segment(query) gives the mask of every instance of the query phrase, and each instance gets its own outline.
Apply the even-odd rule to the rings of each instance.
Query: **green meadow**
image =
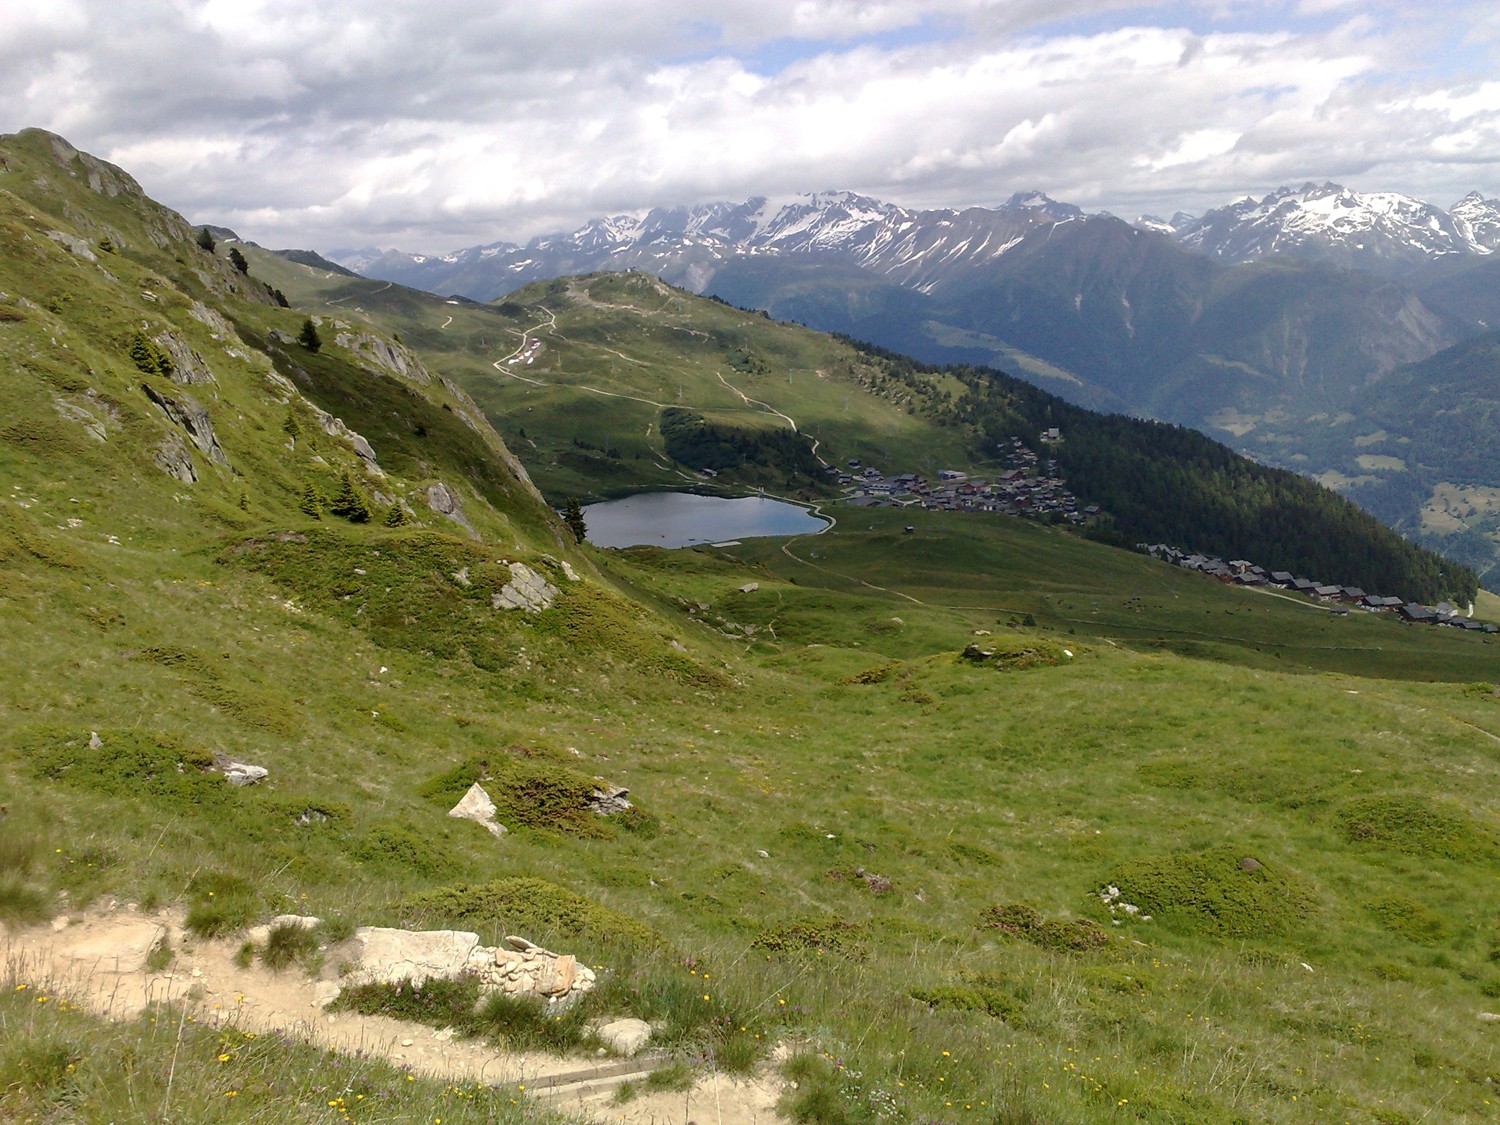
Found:
[[[482,371],[474,350],[441,347],[455,329],[513,352],[535,309],[483,309],[387,290],[423,376],[369,360],[379,292],[340,302],[339,277],[293,292],[290,263],[252,252],[249,279],[195,244],[186,224],[127,191],[96,204],[82,160],[28,134],[4,150],[0,352],[7,394],[0,459],[0,922],[17,929],[123,902],[184,911],[195,934],[226,941],[288,909],[351,925],[464,926],[489,941],[514,932],[602,967],[576,1027],[546,1033],[522,1012],[473,1012],[473,996],[351,998],[509,1045],[589,1051],[585,1018],[633,1015],[652,1021],[665,1063],[696,1072],[769,1070],[788,1081],[783,1116],[802,1123],[1483,1123],[1500,1119],[1495,1021],[1500,1005],[1500,702],[1495,641],[1233,589],[1049,527],[1001,518],[843,509],[827,534],[713,550],[598,550],[579,543],[511,469],[512,449],[549,495],[587,489],[595,462],[618,462],[620,488],[679,480],[647,436],[608,452],[520,437],[527,418],[604,399],[586,385],[668,402],[674,388],[698,411],[766,418],[718,384],[799,387],[799,426],[871,456],[947,459],[915,419],[838,372],[835,344],[771,322],[735,339],[743,314],[693,303],[673,330],[629,331],[647,300],[676,301],[642,277],[571,281],[537,297],[559,320],[528,373],[551,370],[548,389]],[[430,1082],[290,1040],[201,1027],[167,1005],[130,1022],[102,1023],[12,963],[0,991],[0,1118],[22,1121],[552,1121],[524,1092]],[[137,331],[190,346],[214,379],[186,385],[131,358]],[[510,830],[501,840],[445,814],[457,792],[482,777]],[[142,387],[203,405],[228,462],[214,462]],[[536,613],[495,608],[516,563],[532,568],[557,591]],[[585,798],[601,782],[630,788],[630,815],[595,817]],[[268,768],[264,783],[235,789],[209,768],[227,756]],[[156,454],[177,440],[197,471],[193,483],[164,473]],[[50,228],[116,247],[89,262],[45,234]],[[439,483],[457,500],[468,529],[429,502]],[[325,344],[314,354],[294,340],[314,312]],[[318,410],[368,438],[375,467]],[[364,498],[363,516],[340,501],[346,484]]]

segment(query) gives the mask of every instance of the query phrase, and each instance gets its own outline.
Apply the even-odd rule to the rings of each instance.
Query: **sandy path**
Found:
[[[242,969],[233,959],[242,939],[201,941],[184,932],[178,911],[149,916],[128,906],[115,910],[92,910],[56,919],[52,925],[0,932],[0,962],[9,980],[47,987],[102,1017],[128,1020],[153,1003],[179,1002],[201,1023],[223,1022],[257,1033],[278,1031],[345,1053],[361,1052],[440,1080],[532,1088],[546,1080],[588,1083],[598,1074],[606,1091],[559,1092],[549,1103],[590,1120],[640,1125],[710,1125],[772,1125],[783,1121],[774,1111],[782,1084],[773,1078],[739,1081],[709,1073],[689,1090],[642,1096],[614,1106],[602,1073],[619,1059],[566,1058],[542,1054],[504,1052],[427,1026],[354,1013],[327,1013],[322,1006],[337,992],[336,979],[317,979],[295,969],[277,973],[258,965]],[[150,952],[163,939],[175,953],[171,965],[159,972],[145,967]],[[334,950],[326,973],[333,977],[338,956]]]

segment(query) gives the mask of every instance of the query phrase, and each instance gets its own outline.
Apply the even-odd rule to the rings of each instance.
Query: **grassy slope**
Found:
[[[1500,988],[1494,881],[1497,708],[1493,645],[1357,617],[1336,622],[1029,525],[896,514],[915,534],[869,512],[789,549],[837,578],[759,544],[725,552],[571,552],[587,577],[534,619],[489,612],[496,559],[560,552],[545,513],[515,483],[475,473],[456,401],[437,382],[419,389],[432,423],[404,436],[397,419],[413,388],[330,350],[305,383],[374,442],[390,477],[429,526],[393,530],[306,519],[295,508],[300,482],[325,470],[284,443],[281,405],[261,372],[200,333],[194,345],[215,362],[214,419],[238,476],[206,468],[194,487],[164,477],[148,456],[163,432],[111,341],[174,294],[141,303],[145,274],[173,260],[126,247],[109,280],[55,255],[0,280],[9,295],[66,285],[119,323],[84,324],[30,307],[0,329],[14,406],[0,445],[0,792],[10,794],[0,904],[12,915],[117,893],[150,902],[192,901],[195,875],[241,872],[260,917],[291,904],[368,923],[406,919],[413,896],[497,874],[545,878],[653,927],[665,944],[641,949],[514,901],[481,922],[487,936],[514,926],[612,967],[611,1003],[662,1022],[689,1055],[753,1051],[781,1034],[805,1037],[798,1110],[807,1121],[1402,1122],[1441,1107],[1444,1121],[1493,1121],[1494,1045],[1475,1015]],[[78,1105],[110,1118],[117,1058],[143,1058],[134,1105],[159,1105],[163,1043],[147,1025],[108,1030],[6,998],[0,1110],[60,1121]],[[571,770],[630,786],[643,818],[582,835],[544,816],[499,841],[448,818],[420,789],[453,765],[512,745],[559,777]],[[294,1118],[321,1090],[296,1051],[271,1043],[243,1102],[194,1077],[196,1120]],[[170,757],[217,749],[271,768],[265,786],[232,791],[196,780],[124,786],[111,766],[128,748]],[[417,501],[430,478],[459,482],[484,545],[453,535]],[[59,414],[53,395],[93,400],[113,403],[122,421],[101,444]],[[420,1085],[386,1112],[480,1120],[486,1112]],[[255,336],[302,317],[204,289]],[[1095,892],[1111,880],[1154,916],[1116,925]],[[980,929],[986,907],[1035,907],[1042,923]],[[1071,953],[1066,919],[1095,921],[1106,940]],[[998,651],[1002,666],[972,664],[957,655],[972,640]],[[329,469],[356,464],[343,444],[318,442]],[[91,729],[115,752],[96,763],[81,753]],[[294,814],[313,806],[331,819],[298,829]],[[221,1044],[189,1043],[208,1068]],[[84,1043],[68,1072],[56,1045]]]
[[[456,303],[400,287],[324,273],[251,248],[254,270],[307,308],[369,318],[389,327],[476,398],[508,443],[522,453],[537,485],[553,500],[572,494],[588,498],[683,485],[682,469],[665,464],[656,422],[660,406],[684,406],[737,426],[787,425],[735,391],[793,417],[801,431],[820,441],[822,456],[839,464],[852,456],[896,470],[935,473],[939,467],[968,467],[961,433],[937,429],[889,399],[866,393],[858,378],[871,370],[852,349],[824,335],[693,297],[642,274],[606,274],[530,285],[496,306]],[[515,352],[527,330],[543,345],[532,363],[492,365]],[[599,448],[578,448],[575,437]]]

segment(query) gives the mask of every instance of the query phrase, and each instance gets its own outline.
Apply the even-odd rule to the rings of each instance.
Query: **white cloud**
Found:
[[[36,123],[125,166],[155,195],[199,221],[224,221],[263,243],[320,247],[367,243],[433,250],[572,227],[592,215],[707,199],[849,187],[914,205],[992,204],[1025,187],[1117,212],[1193,210],[1310,177],[1454,200],[1475,186],[1492,195],[1500,135],[1500,84],[1443,73],[1444,31],[1397,8],[1308,0],[1274,24],[1263,5],[1212,4],[1172,9],[1117,0],[820,0],[618,3],[613,0],[387,0],[71,0],[0,22],[0,119],[8,129]],[[1472,31],[1463,40],[1469,61],[1494,50],[1495,36]]]

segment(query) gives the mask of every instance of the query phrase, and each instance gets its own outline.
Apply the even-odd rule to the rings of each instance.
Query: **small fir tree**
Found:
[[[137,330],[132,336],[128,348],[128,356],[139,371],[148,374],[157,374],[161,371],[156,347],[142,331]]]
[[[282,427],[287,436],[294,441],[302,435],[302,428],[297,416],[295,409],[289,408]]]
[[[339,490],[329,505],[329,512],[353,523],[363,523],[368,521],[370,517],[369,501],[356,483],[351,473],[346,471],[342,474]]]
[[[278,288],[274,288],[269,291],[272,297],[280,308],[290,308],[288,300],[282,291]]]
[[[314,519],[321,519],[323,504],[323,498],[315,486],[309,481],[304,484],[299,500],[298,506],[300,511]]]
[[[586,537],[587,529],[580,503],[577,497],[570,497],[565,501],[562,516],[563,520],[572,532],[577,543],[582,543]]]
[[[321,349],[321,339],[316,326],[311,318],[307,318],[304,323],[298,337],[299,343],[309,351],[315,353]]]
[[[388,510],[384,519],[385,527],[401,527],[408,524],[408,518],[402,505],[398,502]]]
[[[206,226],[199,230],[197,238],[197,245],[201,248],[210,253],[214,253],[216,248],[216,243],[211,233]]]
[[[229,252],[228,257],[231,263],[237,271],[244,275],[248,275],[249,266],[248,262],[237,247],[232,247]]]

